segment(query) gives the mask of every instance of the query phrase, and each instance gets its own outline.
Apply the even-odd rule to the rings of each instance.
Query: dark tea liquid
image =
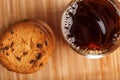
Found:
[[[71,3],[67,8],[64,13],[62,19],[62,30],[64,37],[66,40],[71,46],[71,47],[79,53],[85,55],[101,55],[112,51],[118,47],[119,46],[120,30],[120,25],[119,20],[120,20],[119,16],[119,12],[117,8],[111,1],[107,0],[76,0],[76,1]]]

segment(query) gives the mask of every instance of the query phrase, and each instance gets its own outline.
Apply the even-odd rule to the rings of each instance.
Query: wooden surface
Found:
[[[120,48],[119,48],[113,53],[101,59],[94,59],[96,60],[87,59],[80,55],[74,52],[65,42],[62,37],[60,29],[61,18],[62,12],[67,4],[72,0],[0,0],[0,30],[1,30],[6,27],[10,24],[12,24],[17,21],[30,18],[39,18],[46,22],[50,25],[54,32],[56,36],[56,48],[53,54],[49,60],[48,64],[41,70],[35,73],[31,74],[19,74],[12,72],[11,72],[6,69],[1,65],[0,66],[0,80],[120,80]]]

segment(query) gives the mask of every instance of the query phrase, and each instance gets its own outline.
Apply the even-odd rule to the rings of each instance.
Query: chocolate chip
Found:
[[[36,56],[36,58],[37,60],[41,58],[42,56],[41,52],[40,54],[39,52]]]
[[[10,32],[12,34],[15,32],[11,29]]]
[[[42,44],[37,44],[37,48],[42,48]]]
[[[10,46],[11,47],[15,44],[12,42]]]
[[[16,59],[20,61],[22,59],[20,57],[16,57]]]
[[[36,60],[32,60],[31,59],[30,64],[35,63]]]
[[[43,63],[40,63],[39,66],[43,66]]]
[[[7,51],[6,55],[9,56],[8,52]]]
[[[23,50],[23,55],[26,55],[28,53],[24,51]]]
[[[43,34],[42,30],[40,33],[41,34]]]
[[[46,47],[48,44],[48,42],[46,40],[45,43]]]
[[[13,47],[12,49],[12,53],[14,51]]]
[[[3,48],[5,49],[3,50],[8,50],[10,48],[7,46]]]

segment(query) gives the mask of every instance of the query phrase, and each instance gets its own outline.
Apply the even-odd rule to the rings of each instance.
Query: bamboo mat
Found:
[[[48,64],[41,70],[35,73],[31,74],[19,74],[17,73],[11,72],[6,69],[1,65],[0,66],[0,80],[120,80],[120,48],[119,48],[113,53],[101,59],[94,59],[96,60],[87,59],[80,55],[74,52],[65,42],[62,37],[60,29],[61,19],[62,12],[66,6],[71,0],[0,0],[0,30],[4,30],[2,29],[5,28],[9,25],[15,23],[13,22],[19,21],[24,19],[33,18],[39,18],[46,22],[50,25],[54,32],[56,36],[56,48],[53,54],[49,60]]]

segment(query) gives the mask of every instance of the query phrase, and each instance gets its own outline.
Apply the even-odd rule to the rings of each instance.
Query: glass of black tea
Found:
[[[64,12],[62,18],[61,24],[61,28],[63,36],[66,41],[76,52],[89,58],[100,58],[112,52],[118,48],[120,44],[120,8],[120,4],[119,0],[73,0],[67,7]]]

